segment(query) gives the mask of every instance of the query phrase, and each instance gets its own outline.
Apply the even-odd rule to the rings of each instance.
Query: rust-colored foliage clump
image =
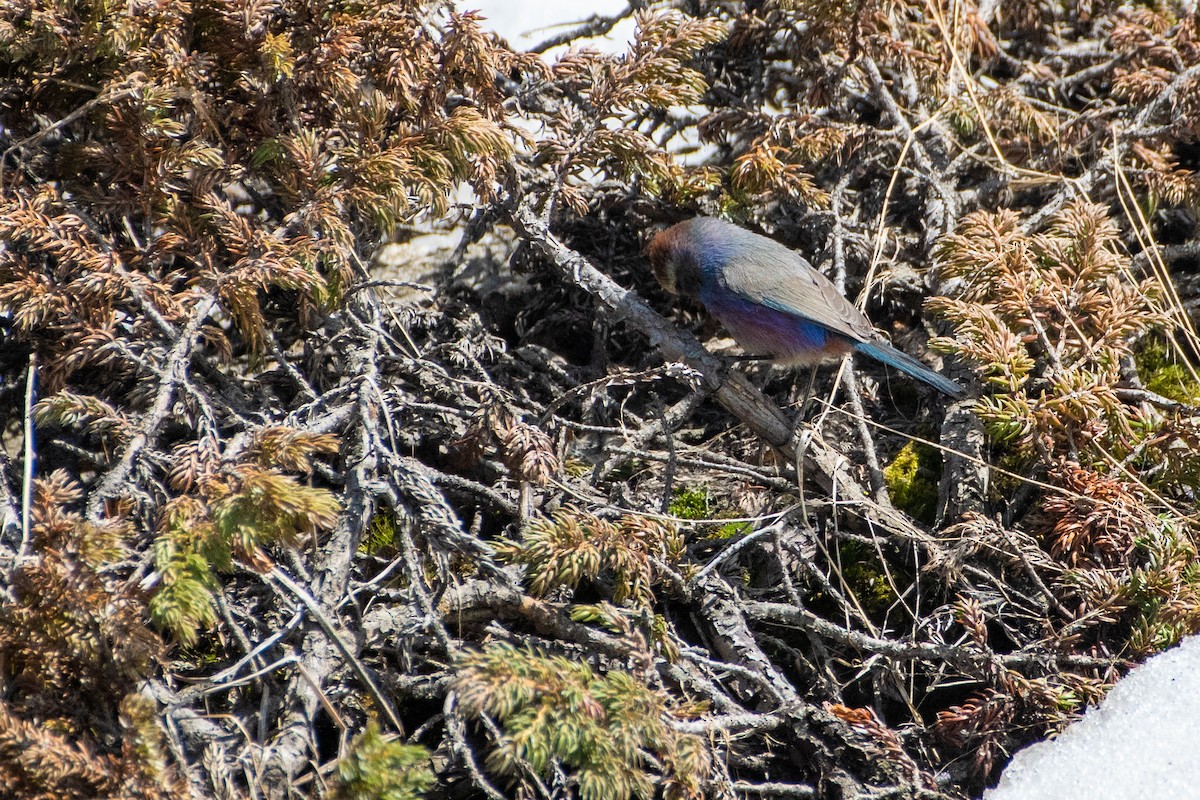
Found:
[[[78,798],[113,796],[156,798],[187,796],[188,790],[170,768],[154,702],[140,693],[140,683],[150,676],[162,649],[160,639],[147,627],[138,591],[104,569],[120,555],[128,527],[121,511],[98,524],[87,523],[77,508],[83,494],[80,486],[60,470],[35,483],[27,547],[14,570],[0,612],[0,654],[9,691],[0,712],[0,780],[23,796]]]
[[[1078,467],[1064,464],[1059,479],[1064,487],[1074,492],[1076,496],[1060,495],[1046,499],[1044,509],[1053,522],[1048,534],[1051,540],[1050,554],[1070,567],[1088,565],[1116,566],[1125,562],[1134,549],[1134,537],[1154,528],[1155,524],[1143,499],[1133,492],[1127,483],[1092,474]]]

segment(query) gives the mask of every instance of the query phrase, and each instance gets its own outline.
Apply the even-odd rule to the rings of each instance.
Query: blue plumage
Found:
[[[961,398],[965,396],[963,389],[957,383],[930,369],[913,357],[884,342],[860,342],[855,345],[855,350],[876,360],[900,370],[909,375],[954,398]]]

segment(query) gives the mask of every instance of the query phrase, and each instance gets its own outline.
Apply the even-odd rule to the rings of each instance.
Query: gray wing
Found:
[[[727,260],[722,271],[722,278],[727,288],[737,294],[774,309],[813,321],[837,333],[857,341],[873,341],[879,338],[865,316],[839,292],[832,282],[812,267],[804,258],[782,245],[764,237],[751,234],[738,243],[735,255]]]

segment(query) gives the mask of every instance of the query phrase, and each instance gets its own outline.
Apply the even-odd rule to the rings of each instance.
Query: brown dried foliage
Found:
[[[162,753],[163,734],[156,704],[138,694],[138,684],[150,673],[162,651],[160,639],[146,627],[142,601],[137,592],[103,570],[119,550],[128,525],[119,513],[94,526],[75,510],[83,494],[82,488],[61,471],[36,482],[30,542],[32,555],[11,573],[10,595],[0,604],[0,651],[10,692],[0,706],[0,781],[23,797],[87,798],[101,796],[155,798],[189,796],[189,788],[176,777]]]

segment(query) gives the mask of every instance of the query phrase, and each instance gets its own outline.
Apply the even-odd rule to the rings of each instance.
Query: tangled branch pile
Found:
[[[577,47],[550,57],[512,51],[479,16],[441,2],[15,0],[0,6],[0,397],[7,454],[0,463],[0,782],[15,798],[468,797],[976,797],[1014,749],[1054,731],[1105,691],[1128,665],[1200,629],[1194,502],[1200,475],[1196,331],[1200,46],[1190,6],[1000,2],[697,2],[637,10],[637,40],[620,56]],[[712,356],[727,344],[701,311],[661,293],[639,253],[656,227],[697,214],[721,215],[801,249],[907,351],[946,368],[973,396],[953,404],[871,363],[824,373],[806,409],[794,374]],[[426,234],[449,235],[449,248],[423,252]]]

